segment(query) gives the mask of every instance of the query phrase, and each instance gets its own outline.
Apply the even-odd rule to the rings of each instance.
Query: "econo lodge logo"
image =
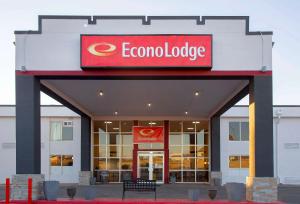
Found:
[[[212,35],[151,35],[130,35],[126,36],[120,35],[81,35],[81,68],[88,68],[111,67],[192,67],[199,67],[212,68]]]
[[[191,61],[195,61],[199,58],[205,57],[205,52],[206,50],[204,46],[192,46],[186,41],[183,46],[170,46],[168,42],[166,42],[161,46],[134,46],[129,42],[123,42],[121,46],[122,48],[122,58],[130,58],[128,57],[136,58],[177,58],[179,57],[183,58],[187,58]],[[104,57],[109,56],[116,54],[117,46],[111,43],[103,42],[95,43],[91,45],[87,48],[90,53],[96,56]]]
[[[95,43],[91,45],[87,48],[88,52],[96,56],[104,57],[106,56],[110,56],[116,53],[116,46],[110,43],[102,42],[98,43]]]

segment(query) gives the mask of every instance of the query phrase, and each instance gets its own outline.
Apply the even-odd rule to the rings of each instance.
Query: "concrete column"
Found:
[[[222,183],[222,175],[220,169],[220,116],[213,116],[210,121],[211,137],[210,136],[211,148],[211,159],[210,163],[211,163],[210,182],[215,185],[221,185]]]
[[[81,115],[81,172],[79,172],[79,184],[82,185],[89,185],[92,173],[91,175],[91,121],[90,117],[89,117],[85,115]]]
[[[28,178],[32,178],[33,186],[33,190],[32,195],[33,199],[37,199],[41,197],[41,189],[42,181],[44,181],[44,176],[40,174],[41,172],[41,147],[40,124],[40,80],[33,76],[16,75],[16,175],[13,175],[12,184],[12,199],[27,199],[27,184]]]
[[[167,121],[164,121],[164,182],[165,184],[169,183],[169,121],[165,120]]]
[[[246,181],[247,185],[247,200],[262,202],[273,202],[277,200],[277,179],[272,176],[274,176],[273,157],[273,118],[272,95],[272,76],[258,76],[253,78],[250,80],[249,91],[249,160],[249,176]]]

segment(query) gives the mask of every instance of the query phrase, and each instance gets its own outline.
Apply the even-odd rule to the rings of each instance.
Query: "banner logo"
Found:
[[[100,56],[101,57],[106,56],[110,56],[116,53],[116,46],[112,44],[104,42],[99,42],[101,43],[95,43],[89,46],[87,49],[89,52],[90,53],[96,56]]]
[[[133,127],[134,143],[162,143],[164,138],[164,128],[159,126],[152,127],[144,126],[135,126]]]

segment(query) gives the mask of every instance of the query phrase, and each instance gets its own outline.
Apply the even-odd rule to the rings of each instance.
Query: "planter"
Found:
[[[176,182],[176,176],[171,176],[170,178],[170,182],[171,184],[175,184]]]
[[[87,200],[94,200],[96,197],[96,189],[92,186],[85,186],[83,190],[84,192],[84,198]]]
[[[73,200],[76,194],[76,187],[68,187],[67,190],[67,194],[69,198]]]
[[[214,200],[217,194],[217,189],[208,189],[208,197],[212,200]]]
[[[47,200],[56,200],[58,196],[59,188],[59,182],[57,181],[44,181],[43,184],[43,189],[46,201]]]
[[[241,183],[237,183],[231,182],[233,183],[226,183],[225,186],[226,191],[228,200],[233,201],[241,201],[245,200],[245,184]]]

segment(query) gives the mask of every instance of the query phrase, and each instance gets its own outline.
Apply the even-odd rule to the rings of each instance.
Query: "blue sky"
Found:
[[[273,49],[273,88],[274,104],[287,104],[300,105],[300,68],[299,64],[300,52],[300,0],[209,0],[146,0],[108,0],[104,1],[100,0],[91,0],[87,1],[81,0],[28,0],[24,1],[10,0],[0,0],[0,20],[1,24],[0,33],[0,104],[15,104],[15,87],[14,72],[15,68],[14,53],[14,30],[37,30],[37,16],[40,15],[197,15],[201,16],[206,15],[237,15],[250,16],[250,30],[255,31],[274,31],[273,41],[276,43]],[[41,104],[52,104],[56,102],[42,95]],[[245,99],[242,103],[246,103]]]

